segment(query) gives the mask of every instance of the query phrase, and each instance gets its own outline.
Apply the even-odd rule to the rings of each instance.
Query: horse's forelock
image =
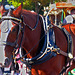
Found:
[[[0,12],[2,16],[6,11],[3,6],[2,4],[0,7]]]

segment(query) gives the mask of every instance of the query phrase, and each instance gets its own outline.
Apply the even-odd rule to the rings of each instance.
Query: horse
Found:
[[[8,33],[7,34],[7,36],[5,46],[5,56],[9,58],[10,61],[12,58],[12,62],[14,58],[15,61],[17,61],[14,56],[16,56],[15,52],[19,53],[18,52],[19,49],[20,57],[18,60],[20,60],[27,65],[27,69],[29,69],[29,74],[34,75],[59,75],[63,67],[64,65],[65,67],[65,63],[67,56],[67,51],[68,45],[66,36],[65,36],[63,31],[59,28],[57,26],[53,26],[48,28],[49,30],[46,30],[43,25],[43,22],[42,17],[37,14],[38,13],[33,12],[23,9],[22,8],[23,5],[21,4],[18,8],[14,10],[10,10],[10,8],[7,14],[7,16],[3,16],[1,20],[2,20],[1,26],[2,25],[3,28],[2,32]],[[53,30],[55,35],[55,45],[52,45],[51,47],[51,44],[48,40],[47,42],[48,38],[46,37],[47,35],[47,34],[52,27]],[[47,46],[44,45],[47,45],[49,44],[48,48],[45,47],[47,47]],[[56,44],[57,48],[54,48],[54,47]],[[41,51],[41,49],[45,49],[45,48],[47,49]],[[7,26],[5,29],[3,26]],[[10,28],[8,27],[9,25],[10,27]],[[43,46],[43,45],[46,46],[44,47]],[[5,23],[8,22],[7,24]],[[50,32],[49,34],[51,34]],[[22,51],[22,55],[21,53]],[[2,11],[3,13],[3,10]],[[45,39],[46,38],[46,41]],[[31,61],[32,60],[34,61]]]
[[[75,58],[75,53],[74,55],[75,51],[75,46],[74,48],[75,42],[75,24],[66,24],[61,26],[63,27],[71,34],[73,43],[72,46],[72,53]],[[75,62],[74,60],[72,65],[68,71],[70,71],[75,68]]]

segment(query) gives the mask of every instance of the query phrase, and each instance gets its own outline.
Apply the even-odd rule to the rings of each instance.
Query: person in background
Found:
[[[71,14],[65,17],[64,22],[63,20],[63,24],[74,23],[75,23],[75,9],[72,9],[71,12]]]

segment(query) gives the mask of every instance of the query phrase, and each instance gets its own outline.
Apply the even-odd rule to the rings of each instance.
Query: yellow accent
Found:
[[[66,17],[65,10],[64,12],[64,19]]]
[[[14,58],[15,62],[15,65],[17,63],[16,60],[16,58]]]

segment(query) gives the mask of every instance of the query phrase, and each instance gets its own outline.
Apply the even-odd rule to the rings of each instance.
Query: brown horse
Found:
[[[28,55],[25,57],[28,58],[33,58],[39,54],[37,53],[40,53],[42,47],[43,47],[44,40],[45,38],[41,40],[41,36],[42,38],[44,34],[45,35],[44,33],[43,22],[41,17],[39,16],[38,18],[38,14],[34,12],[29,11],[22,9],[22,3],[17,9],[13,10],[9,10],[8,14],[6,15],[8,16],[3,16],[2,19],[2,25],[4,25],[5,23],[5,26],[10,25],[11,28],[7,29],[9,30],[4,29],[6,33],[7,31],[8,33],[5,47],[4,51],[5,49],[5,56],[9,58],[10,59],[12,58],[10,57],[14,54],[12,53],[15,47],[14,47],[16,44],[16,47],[21,47],[24,53],[23,55],[25,56],[24,54]],[[48,61],[43,60],[46,62],[41,63],[42,61],[38,64],[35,64],[36,62],[35,60],[34,64],[35,65],[31,65],[31,74],[34,75],[59,75],[59,74],[61,71],[63,67],[64,65],[65,67],[65,62],[66,58],[65,56],[59,53],[59,55],[58,53],[55,57],[51,57],[53,58],[46,60]],[[55,43],[58,47],[59,48],[63,51],[61,52],[65,52],[63,53],[67,52],[67,41],[66,37],[63,32],[62,30],[55,26],[52,27],[52,28],[55,34]],[[6,19],[8,23],[6,24]],[[27,67],[29,67],[28,64]],[[39,48],[40,46],[41,48]],[[47,53],[48,55],[48,52]]]
[[[72,46],[72,53],[74,58],[75,56],[75,45],[74,47],[75,43],[75,24],[68,24],[61,26],[63,27],[71,34],[73,43]],[[75,61],[73,61],[72,65],[69,70],[69,71],[75,68]]]

